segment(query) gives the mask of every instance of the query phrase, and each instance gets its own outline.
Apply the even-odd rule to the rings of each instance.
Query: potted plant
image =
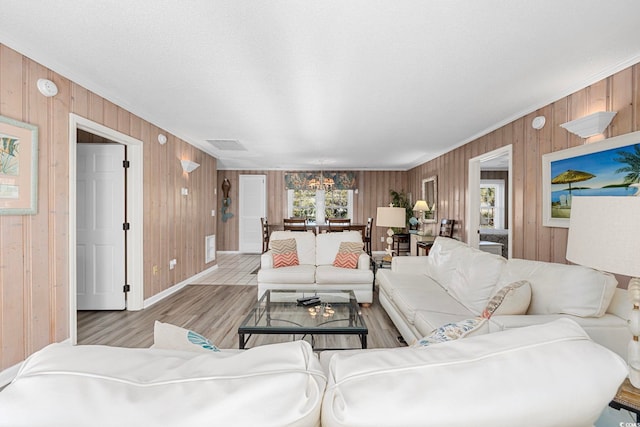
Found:
[[[390,190],[391,201],[395,207],[400,207],[404,208],[406,212],[405,228],[407,223],[409,223],[410,218],[414,216],[413,210],[412,209],[412,205],[407,194],[402,190],[399,192],[394,190]],[[405,230],[394,230],[394,232],[402,232]]]

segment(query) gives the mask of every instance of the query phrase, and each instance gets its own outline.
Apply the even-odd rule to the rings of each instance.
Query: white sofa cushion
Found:
[[[292,284],[311,284],[315,282],[316,272],[315,266],[311,265],[299,265],[297,266],[274,268],[262,268],[258,271],[258,275],[257,279],[259,283]]]
[[[362,234],[358,231],[345,231],[341,232],[335,232],[318,234],[316,237],[316,254],[315,265],[319,266],[324,265],[332,265],[339,250],[340,244],[342,242],[358,242],[362,243]]]
[[[458,261],[449,281],[448,292],[476,315],[480,315],[486,306],[497,283],[506,260],[503,257],[485,252],[470,247],[458,248],[454,253]]]
[[[368,269],[354,268],[356,269],[348,268],[336,267],[332,265],[321,265],[316,268],[316,283],[321,284],[351,284],[364,283],[373,285],[373,272]]]
[[[21,368],[15,380],[0,393],[0,426],[122,426],[177,426],[182,427],[212,425],[266,425],[317,426],[320,422],[320,409],[326,378],[309,344],[301,341],[255,347],[240,353],[211,352],[207,354],[179,351],[54,344],[32,355]]]
[[[269,243],[269,248],[272,248],[272,241],[281,240],[294,238],[296,240],[296,244],[299,264],[311,265],[315,265],[315,260],[316,256],[315,251],[315,235],[311,232],[283,231],[275,231],[271,233]]]
[[[614,395],[627,374],[626,364],[617,355],[592,341],[576,323],[567,318],[552,323],[491,334],[476,336],[420,349],[409,349],[405,351],[365,351],[349,355],[334,354],[329,363],[329,382],[323,399],[322,426],[383,426],[464,427],[470,425],[500,427],[526,426],[547,427],[592,425]],[[576,398],[576,390],[580,390],[580,399]]]
[[[443,287],[447,290],[451,283],[452,277],[458,265],[459,260],[461,256],[460,252],[469,247],[466,244],[451,238],[437,237],[435,240],[427,258],[429,260],[428,267],[428,274],[432,277]]]
[[[531,301],[527,314],[570,314],[583,317],[601,317],[606,311],[614,295],[617,281],[613,275],[577,265],[570,265],[518,259],[510,259],[502,270],[502,274],[498,282],[498,289],[510,283],[523,279],[529,281],[531,288]]]
[[[413,325],[417,331],[419,336],[418,338],[429,334],[439,327],[449,323],[454,323],[473,316],[472,312],[458,313],[459,314],[444,313],[427,310],[416,310],[415,313]],[[491,331],[491,327],[487,325],[488,331]]]

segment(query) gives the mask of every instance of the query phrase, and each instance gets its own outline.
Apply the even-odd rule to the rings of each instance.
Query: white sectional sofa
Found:
[[[491,297],[506,285],[523,280],[528,282],[530,289],[530,300],[516,312],[492,315],[488,321],[489,332],[498,331],[549,322],[564,317],[572,318],[587,332],[592,339],[626,358],[628,342],[631,338],[627,321],[631,305],[626,296],[626,291],[617,287],[617,280],[612,275],[581,266],[514,259],[507,260],[499,256],[480,251],[454,239],[438,237],[428,257],[394,257],[390,270],[378,270],[376,277],[381,303],[405,340],[410,344],[445,324],[480,316]]]
[[[578,324],[568,319],[561,319],[551,323],[465,338],[424,347],[322,352],[319,361],[308,343],[301,341],[255,347],[248,350],[229,350],[200,352],[158,348],[140,349],[54,344],[34,354],[24,363],[14,381],[0,392],[0,427],[175,426],[185,427],[211,425],[236,426],[261,426],[392,427],[401,426],[446,427],[592,426],[627,375],[626,364],[616,354],[592,341]]]
[[[267,289],[315,291],[324,289],[353,290],[358,303],[371,303],[373,299],[373,273],[370,268],[370,256],[364,252],[360,254],[356,269],[337,267],[333,265],[341,242],[362,242],[362,234],[357,231],[350,231],[326,233],[316,235],[310,232],[274,231],[271,235],[269,241],[270,250],[261,255],[261,266],[257,276],[258,286],[258,299],[262,296]],[[275,268],[271,249],[274,241],[295,238],[299,265]]]

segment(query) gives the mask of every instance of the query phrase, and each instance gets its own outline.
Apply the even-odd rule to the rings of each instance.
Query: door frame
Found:
[[[480,219],[477,210],[480,204],[481,162],[489,160],[506,155],[508,156],[508,189],[509,193],[507,206],[508,212],[507,223],[509,224],[508,233],[508,258],[512,258],[512,248],[513,210],[512,206],[513,196],[513,146],[511,144],[469,159],[468,176],[468,199],[466,217],[468,243],[470,247],[478,248],[480,239],[477,231],[480,227]]]
[[[77,344],[77,278],[76,274],[77,260],[76,246],[77,208],[76,190],[77,168],[77,129],[83,130],[127,146],[127,158],[130,164],[127,174],[126,202],[127,218],[131,226],[128,232],[126,249],[127,257],[127,280],[130,287],[130,291],[127,297],[127,311],[141,310],[143,306],[143,201],[143,142],[120,132],[70,112],[69,119],[69,207],[68,211],[69,257],[69,332],[70,340],[73,345]]]

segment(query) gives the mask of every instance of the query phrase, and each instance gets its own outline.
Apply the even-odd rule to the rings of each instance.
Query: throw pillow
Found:
[[[412,347],[423,347],[435,344],[467,337],[476,334],[484,334],[488,332],[487,318],[477,317],[479,318],[468,319],[457,322],[446,324],[436,329],[430,334],[422,338],[415,343]]]
[[[521,280],[507,285],[502,288],[491,298],[483,311],[482,316],[487,319],[494,315],[515,315],[526,314],[531,300],[531,286],[529,282],[525,280]]]
[[[335,259],[333,263],[334,266],[344,268],[349,268],[353,269],[357,267],[358,261],[360,255],[363,251],[363,243],[359,242],[341,242],[340,246]]]
[[[299,265],[297,250],[296,240],[292,238],[288,239],[276,240],[271,242],[273,260],[274,268],[276,268]]]
[[[154,343],[153,348],[199,352],[220,352],[219,348],[213,344],[210,340],[199,334],[190,330],[166,323],[155,321],[154,326]]]

